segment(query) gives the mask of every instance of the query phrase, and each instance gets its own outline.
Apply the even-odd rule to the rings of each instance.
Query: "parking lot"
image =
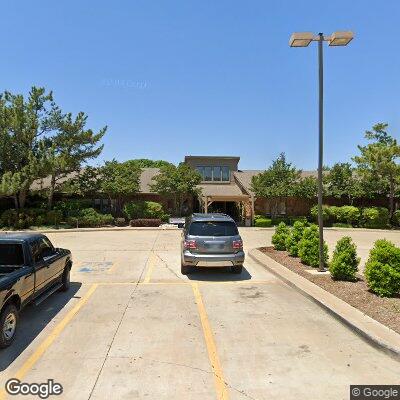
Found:
[[[399,384],[400,363],[368,344],[312,302],[288,286],[248,257],[241,275],[235,275],[226,271],[206,269],[184,277],[180,272],[180,230],[125,230],[90,232],[61,232],[48,235],[56,247],[69,248],[73,254],[72,286],[69,292],[56,294],[37,307],[28,307],[22,314],[17,338],[13,345],[0,353],[1,386],[11,376],[27,382],[43,382],[50,378],[62,384],[64,391],[61,399],[294,399],[348,399],[350,384]],[[400,245],[399,232],[358,231],[353,234],[364,262],[374,240],[384,237]],[[243,228],[241,232],[246,250],[270,244],[271,230]],[[329,245],[348,232],[330,230],[325,234]]]

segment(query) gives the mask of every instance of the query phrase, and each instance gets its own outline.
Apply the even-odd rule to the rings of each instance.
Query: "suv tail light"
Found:
[[[232,243],[233,249],[238,250],[244,249],[243,248],[243,244],[242,240],[234,240]]]
[[[187,249],[196,249],[197,247],[196,241],[194,240],[185,240],[184,243],[184,248]]]

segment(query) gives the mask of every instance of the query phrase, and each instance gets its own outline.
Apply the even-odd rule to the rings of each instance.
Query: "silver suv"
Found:
[[[181,272],[186,275],[198,267],[217,267],[230,266],[233,273],[241,274],[245,256],[243,249],[243,243],[238,231],[235,221],[227,215],[223,214],[195,214],[187,218],[182,232]]]

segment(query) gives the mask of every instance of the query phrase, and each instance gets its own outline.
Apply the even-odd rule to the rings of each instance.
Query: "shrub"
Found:
[[[371,290],[383,297],[390,297],[400,293],[400,248],[396,247],[393,243],[384,239],[376,241],[372,250],[370,251],[369,258],[366,264],[365,273],[367,283]]]
[[[122,217],[118,218],[115,218],[115,225],[118,226],[124,226],[128,225],[126,223],[126,219]]]
[[[398,210],[394,212],[393,217],[393,222],[396,226],[400,226],[400,210]]]
[[[357,207],[351,206],[344,206],[340,207],[337,207],[336,214],[336,221],[340,223],[346,223],[352,225],[358,225],[360,220],[360,211]]]
[[[163,221],[168,221],[169,215],[165,213],[161,204],[156,202],[146,201],[135,201],[137,202],[132,202],[125,204],[124,208],[124,212],[128,218],[133,219],[159,219]]]
[[[304,231],[307,226],[307,222],[301,221],[296,221],[294,224],[289,236],[286,239],[286,248],[290,255],[293,256],[298,256],[298,246],[299,242],[301,239]]]
[[[135,219],[130,221],[130,226],[135,227],[159,227],[161,224],[161,220],[159,219]]]
[[[46,220],[44,215],[38,215],[34,220],[34,225],[37,226],[41,226],[45,225]]]
[[[272,220],[267,218],[262,217],[262,218],[255,219],[255,221],[254,225],[257,227],[271,227],[272,225]]]
[[[8,209],[3,212],[1,216],[1,222],[2,226],[6,226],[8,227],[15,226],[18,220],[18,214],[16,210],[14,209]]]
[[[312,225],[305,229],[303,233],[302,237],[298,245],[298,254],[304,264],[310,265],[312,267],[319,267],[319,231],[317,225]],[[324,245],[324,264],[328,263],[328,248],[325,242]]]
[[[45,223],[49,225],[53,225],[57,226],[61,221],[63,217],[63,215],[62,211],[58,210],[51,210],[47,212],[45,216]]]
[[[330,273],[333,279],[337,280],[352,281],[356,281],[356,274],[358,270],[358,266],[361,259],[357,257],[357,251],[355,245],[350,237],[347,236],[342,238],[337,242],[329,268]]]
[[[330,208],[333,208],[326,205],[323,205],[322,210],[323,216],[323,220],[324,224],[327,223],[331,222],[332,218],[332,216],[329,211]],[[316,222],[318,222],[318,205],[316,205],[311,208],[310,212],[312,219]]]
[[[91,208],[86,208],[79,212],[78,216],[74,217],[69,217],[67,221],[69,225],[73,226],[86,227],[98,227],[112,224],[114,220],[113,216],[110,214],[104,214],[98,213],[95,209]]]
[[[91,208],[92,206],[92,201],[87,199],[69,199],[65,200],[62,200],[55,203],[54,209],[56,210],[60,210],[63,214],[65,217],[76,216],[78,215],[80,211],[86,208]]]
[[[18,217],[14,225],[15,228],[18,229],[26,229],[33,225],[34,219],[34,218],[26,213],[21,211],[21,212],[18,213]]]
[[[371,207],[369,208],[364,208],[362,212],[362,221],[364,226],[368,228],[386,228],[389,223],[389,212],[387,208],[381,207]]]
[[[286,240],[290,232],[289,228],[288,228],[284,222],[282,222],[276,227],[275,232],[272,237],[272,245],[273,243],[275,249],[278,250],[285,250],[286,248]]]

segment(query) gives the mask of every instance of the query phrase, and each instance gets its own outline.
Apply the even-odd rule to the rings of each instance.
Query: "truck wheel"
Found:
[[[241,265],[236,265],[231,267],[231,272],[235,274],[241,274],[242,272],[243,266]]]
[[[15,337],[16,332],[18,323],[18,309],[14,304],[10,304],[4,308],[0,315],[0,348],[4,348],[10,346],[13,341]]]
[[[70,287],[70,270],[69,266],[66,266],[63,273],[62,278],[62,286],[60,290],[64,292],[68,291]]]

